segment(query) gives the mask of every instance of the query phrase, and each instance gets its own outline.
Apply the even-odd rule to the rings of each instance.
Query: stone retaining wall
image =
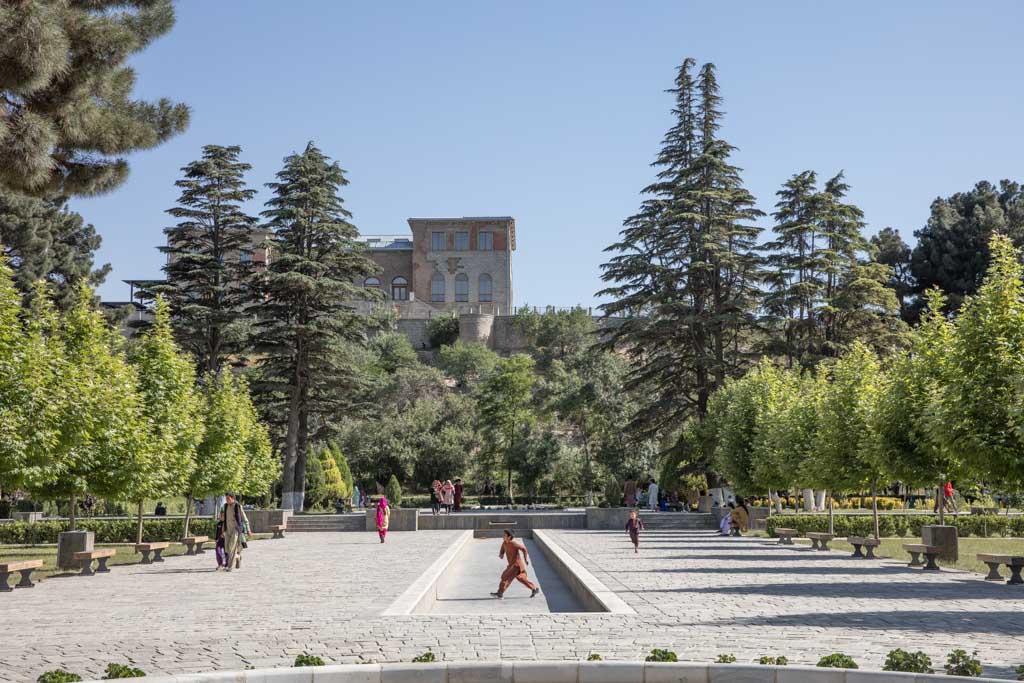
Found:
[[[425,530],[449,530],[502,529],[506,522],[515,522],[506,526],[515,529],[585,529],[587,517],[581,512],[548,513],[527,513],[510,511],[505,512],[441,515],[421,514],[419,518],[419,528]]]
[[[228,672],[145,678],[150,683],[320,683],[740,683],[926,683],[957,680],[946,676],[793,666],[780,667],[737,664],[548,661],[442,662],[430,664],[384,664],[348,665]],[[974,678],[977,683],[996,683],[998,679]]]
[[[389,531],[417,531],[419,528],[418,520],[419,510],[414,508],[398,508],[392,507],[390,512]],[[372,508],[368,508],[365,512],[366,526],[367,531],[376,531],[376,509]]]

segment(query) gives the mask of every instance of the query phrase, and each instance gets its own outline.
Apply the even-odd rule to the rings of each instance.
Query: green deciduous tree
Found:
[[[473,386],[487,376],[496,367],[499,356],[480,342],[473,342],[465,343],[459,340],[453,344],[441,347],[438,356],[439,365],[446,374],[456,380],[460,387],[468,388]]]
[[[128,165],[121,155],[156,146],[185,129],[190,115],[186,106],[163,99],[153,102],[131,99],[136,75],[126,62],[172,28],[174,16],[172,0],[93,0],[73,3],[31,0],[0,5],[0,185],[35,194],[91,194],[113,189],[127,177]]]
[[[204,426],[201,399],[196,387],[192,359],[182,353],[174,340],[171,328],[169,305],[159,296],[154,304],[154,320],[132,352],[131,359],[138,373],[142,409],[149,448],[135,468],[127,474],[123,494],[125,499],[138,503],[137,543],[142,543],[142,500],[182,491],[188,476],[195,465],[195,450],[203,435]]]
[[[282,507],[301,511],[308,448],[329,430],[329,421],[352,404],[352,398],[365,381],[352,350],[365,346],[373,321],[353,310],[352,303],[375,295],[370,290],[352,284],[377,271],[377,266],[369,259],[337,191],[348,183],[341,168],[310,143],[302,153],[288,156],[275,182],[268,185],[274,193],[263,213],[275,259],[252,280],[253,310],[258,316],[254,340],[260,372],[254,387],[266,413],[277,413],[282,424],[283,440]]]
[[[485,438],[485,451],[492,461],[503,464],[507,475],[508,496],[513,497],[512,478],[516,465],[516,458],[525,452],[521,449],[517,450],[517,438],[522,438],[523,430],[535,421],[533,391],[536,380],[534,373],[534,360],[530,357],[520,353],[500,360],[496,369],[479,387],[478,402],[479,427]]]
[[[915,319],[911,312],[914,302],[914,295],[915,283],[911,271],[911,258],[912,250],[904,241],[897,230],[887,226],[869,240],[876,253],[876,261],[891,268],[887,285],[893,292],[900,306],[901,317],[907,322],[911,322]]]
[[[165,229],[167,245],[159,249],[169,257],[164,269],[167,283],[151,288],[167,297],[175,322],[175,330],[180,343],[195,356],[200,372],[216,374],[230,357],[240,351],[245,343],[244,324],[245,279],[253,270],[252,251],[256,235],[256,219],[243,211],[242,205],[253,198],[256,192],[246,187],[244,175],[252,167],[238,160],[241,149],[235,146],[206,145],[203,149],[202,158],[182,168],[184,177],[174,183],[181,191],[177,206],[166,211],[181,222]]]
[[[1024,412],[1021,408],[1024,388],[1024,268],[1021,264],[1021,255],[1008,236],[995,235],[989,245],[992,263],[976,296],[970,297],[963,304],[949,353],[949,371],[944,378],[945,384],[943,434],[961,454],[970,469],[991,481],[1005,482],[1009,487],[1024,484]]]

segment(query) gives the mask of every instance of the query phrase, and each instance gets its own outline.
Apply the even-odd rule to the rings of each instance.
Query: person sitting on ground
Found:
[[[739,505],[730,513],[730,528],[732,536],[741,536],[743,531],[747,531],[749,523],[749,510],[747,507],[745,499],[740,499]]]

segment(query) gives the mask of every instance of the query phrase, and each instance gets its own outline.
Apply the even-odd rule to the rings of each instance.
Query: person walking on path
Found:
[[[506,529],[503,534],[503,540],[498,557],[506,559],[508,565],[501,575],[498,590],[490,595],[502,600],[504,594],[513,581],[517,580],[531,590],[531,598],[536,596],[540,592],[539,588],[528,579],[526,568],[529,564],[528,552],[526,547],[522,542],[515,539],[512,531]]]
[[[446,480],[442,488],[442,502],[448,514],[450,514],[454,505],[454,486],[450,479]]]
[[[625,529],[628,534],[631,541],[634,546],[634,552],[638,554],[639,536],[640,532],[644,529],[643,523],[640,519],[636,510],[631,510],[629,519],[626,524]]]
[[[431,484],[430,493],[432,515],[435,515],[439,514],[441,505],[441,485],[440,481],[435,479]]]
[[[243,549],[247,547],[247,538],[249,534],[249,522],[241,505],[236,502],[234,495],[229,493],[225,497],[225,502],[221,514],[221,520],[224,525],[224,543],[227,562],[226,571],[230,572],[234,568],[240,568],[240,562]]]
[[[653,477],[651,478],[648,487],[648,502],[649,506],[652,511],[659,511],[659,488]]]
[[[381,544],[385,543],[387,533],[390,519],[390,509],[386,497],[382,496],[377,506],[376,515],[376,524]]]
[[[637,504],[637,490],[636,483],[631,479],[627,479],[624,485],[624,507],[635,507]]]
[[[463,490],[463,484],[461,478],[456,478],[454,481],[453,497],[454,509],[455,512],[461,512],[462,506]]]

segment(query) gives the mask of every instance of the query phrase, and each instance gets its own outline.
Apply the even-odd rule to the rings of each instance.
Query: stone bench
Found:
[[[851,557],[858,558],[877,559],[873,549],[880,546],[880,542],[878,539],[861,537],[848,537],[847,541],[854,547],[854,551]],[[866,556],[862,551],[862,547],[866,548]]]
[[[775,528],[774,533],[779,539],[778,543],[781,545],[793,545],[793,538],[801,536],[799,530],[788,528]]]
[[[273,532],[273,539],[283,539],[286,529],[286,525],[270,525],[269,530]]]
[[[186,555],[192,556],[205,553],[203,545],[210,540],[208,536],[190,536],[181,539],[181,543],[186,546]]]
[[[73,559],[80,561],[82,566],[81,576],[91,576],[97,573],[106,573],[111,570],[107,567],[107,560],[117,554],[115,549],[97,549],[89,551],[82,551],[74,553]],[[98,565],[94,573],[92,569],[92,564],[93,560],[98,560]]]
[[[828,544],[835,536],[833,534],[813,532],[810,532],[805,535],[812,541],[812,550],[825,551],[829,551]]]
[[[150,564],[154,562],[163,562],[162,552],[170,546],[170,542],[154,542],[150,543],[139,543],[134,546],[136,553],[142,553],[141,564]],[[150,552],[154,553],[152,559],[150,557]]]
[[[984,580],[995,581],[1001,580],[1003,578],[999,572],[999,565],[1006,565],[1011,572],[1011,576],[1006,583],[1017,585],[1024,584],[1021,574],[1024,567],[1024,556],[994,555],[996,554],[976,554],[978,560],[989,566],[989,573]]]
[[[922,544],[903,544],[902,548],[911,554],[911,562],[907,565],[910,567],[921,567],[923,563],[923,570],[938,570],[941,568],[934,562],[937,556],[941,551],[940,546],[933,546]],[[922,563],[919,556],[923,554],[926,558],[926,562]]]
[[[0,563],[0,592],[9,592],[13,590],[8,584],[8,580],[11,573],[16,572],[20,572],[21,578],[17,585],[20,588],[26,588],[33,587],[34,583],[31,580],[31,573],[36,569],[41,568],[43,564],[43,560],[26,560],[20,561]]]

